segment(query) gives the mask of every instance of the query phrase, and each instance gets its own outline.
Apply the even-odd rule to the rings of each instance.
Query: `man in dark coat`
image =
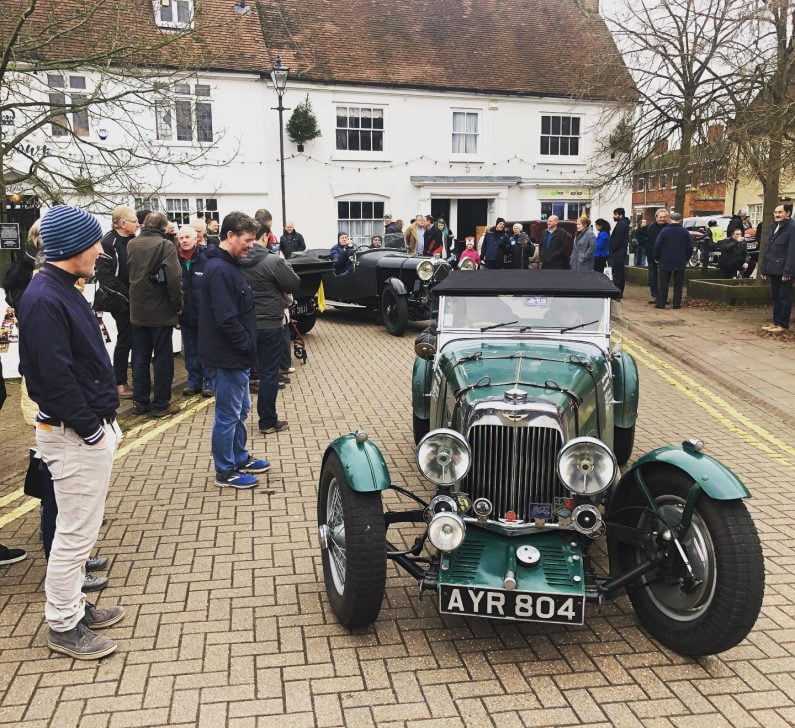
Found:
[[[750,222],[748,212],[746,209],[741,209],[732,216],[727,226],[726,233],[727,239],[731,239],[733,231],[736,229],[741,230],[745,235],[745,231],[750,228]]]
[[[130,322],[129,299],[129,280],[127,256],[127,245],[134,237],[139,227],[135,210],[126,206],[119,206],[112,211],[112,229],[101,240],[103,251],[97,259],[95,266],[95,274],[97,282],[93,306],[96,311],[106,311],[113,316],[117,329],[117,337],[113,357],[113,367],[120,399],[131,399],[134,393],[128,387],[128,365],[132,344],[132,331]]]
[[[659,274],[656,262],[654,258],[654,248],[658,235],[669,223],[669,213],[667,209],[663,208],[659,208],[655,213],[655,220],[647,226],[647,232],[648,277],[648,283],[650,290],[651,298],[647,303],[652,304],[657,304]]]
[[[540,244],[540,260],[542,269],[570,269],[570,263],[568,253],[568,248],[570,240],[569,235],[558,224],[560,219],[555,215],[551,215],[547,220],[547,230],[542,237]]]
[[[153,418],[178,413],[181,406],[171,402],[171,389],[174,375],[172,336],[183,302],[182,279],[176,246],[164,236],[168,221],[163,212],[152,212],[146,218],[140,235],[129,242],[127,247],[130,287],[130,319],[132,326],[133,349],[132,354],[133,376],[133,412],[137,414],[149,413]],[[150,361],[153,361],[154,381],[150,380]]]
[[[306,245],[303,235],[295,230],[294,222],[288,221],[285,226],[285,231],[280,240],[280,250],[285,259],[289,259],[295,252],[302,252],[306,250]]]
[[[251,249],[258,227],[255,220],[241,212],[232,212],[223,219],[220,233],[221,245],[208,248],[199,313],[199,355],[216,398],[214,422],[212,431],[211,446],[216,475],[215,483],[220,487],[251,488],[259,484],[256,475],[270,470],[270,462],[252,456],[246,447],[247,437],[246,421],[250,410],[249,372],[256,359],[257,326],[253,293],[241,270],[239,262]]]
[[[426,215],[426,228],[424,240],[424,246],[423,255],[430,257],[441,256],[444,252],[444,246],[443,233],[437,224],[435,224],[431,215]]]
[[[773,324],[762,328],[769,333],[779,334],[789,329],[792,305],[793,278],[795,274],[795,222],[790,217],[784,205],[780,203],[774,208],[774,221],[767,242],[763,259],[760,268],[760,275],[763,280],[770,279],[773,308]]]
[[[485,235],[481,246],[480,255],[482,261],[486,268],[495,269],[500,269],[504,267],[505,256],[509,252],[510,242],[509,237],[505,229],[505,222],[504,218],[498,217],[494,227],[489,230]]]
[[[693,253],[693,245],[689,232],[681,226],[682,216],[675,212],[670,214],[671,224],[665,227],[657,236],[653,251],[653,255],[659,270],[658,294],[656,308],[664,309],[666,305],[671,274],[674,278],[673,309],[681,308],[682,291],[684,280],[684,272],[687,262]]]
[[[198,245],[196,232],[193,227],[185,225],[178,232],[178,255],[182,273],[183,297],[183,307],[179,317],[179,321],[184,351],[184,361],[188,379],[182,394],[188,396],[202,393],[205,396],[212,396],[212,392],[206,385],[201,362],[198,356],[198,324],[203,277],[206,260],[205,254],[207,247]]]
[[[512,227],[512,234],[510,238],[510,268],[515,269],[527,269],[529,260],[535,253],[535,246],[534,242],[527,233],[523,231],[523,225],[520,223],[515,223]]]
[[[629,221],[625,216],[625,209],[619,207],[614,210],[613,217],[615,224],[610,237],[610,257],[613,283],[619,290],[621,294],[619,301],[623,296],[625,281],[625,265],[629,240]]]

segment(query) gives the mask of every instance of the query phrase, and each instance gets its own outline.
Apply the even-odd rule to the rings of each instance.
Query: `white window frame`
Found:
[[[134,208],[137,210],[141,210],[160,211],[162,208],[161,200],[155,196],[139,193],[139,196],[134,196]]]
[[[335,198],[338,232],[348,232],[353,245],[369,245],[372,235],[384,235],[384,225],[383,218],[387,203],[387,198],[373,194],[352,194]],[[351,217],[352,212],[350,209],[347,217],[340,217],[339,203],[354,204],[373,204],[372,217]],[[370,232],[366,232],[363,225],[357,230],[356,223],[368,223]]]
[[[207,196],[203,197],[195,197],[196,209],[196,214],[202,213],[205,222],[213,219],[220,222],[220,215],[218,205],[218,198],[214,196]],[[210,209],[208,206],[209,201],[210,202],[214,203],[214,209]]]
[[[644,175],[638,175],[636,178],[636,186],[635,188],[637,192],[641,192],[645,191],[646,181]]]
[[[451,142],[450,153],[450,157],[451,161],[477,161],[483,159],[483,113],[482,109],[474,108],[453,107],[450,111],[450,138]],[[469,132],[461,132],[455,130],[455,114],[475,115],[476,121],[475,144],[476,148],[474,152],[455,152],[455,135],[474,136]],[[465,129],[467,118],[465,115]]]
[[[194,25],[194,15],[195,11],[194,0],[152,0],[155,22],[159,28],[167,30],[175,30],[192,29]],[[171,11],[171,19],[164,18],[166,8]],[[179,19],[180,10],[187,10],[183,15],[183,20]]]
[[[80,99],[87,99],[90,95],[88,87],[88,77],[82,74],[54,72],[46,73],[47,92],[50,104],[67,106],[78,103]],[[62,116],[53,117],[49,123],[49,134],[53,141],[66,140],[76,137],[87,139],[92,137],[91,119],[88,108],[78,112],[66,110]],[[85,133],[80,133],[77,127],[79,114],[85,126]],[[56,102],[52,99],[55,94],[63,97],[63,102]],[[60,124],[55,121],[63,117],[66,123]],[[54,79],[60,79],[60,85],[53,85]]]
[[[161,90],[162,97],[154,102],[155,126],[155,138],[162,143],[181,145],[209,145],[215,142],[215,130],[213,122],[213,97],[211,84],[194,79],[179,82]],[[199,139],[200,131],[207,137],[207,128],[199,128],[199,107],[209,107],[209,138]],[[179,108],[184,116],[186,108],[189,115],[190,138],[178,138],[181,130],[179,122],[180,117]],[[182,130],[183,137],[185,129],[183,125]]]
[[[545,111],[540,113],[539,120],[539,132],[538,153],[540,158],[548,162],[552,161],[577,162],[583,158],[583,149],[584,137],[583,133],[584,119],[583,114],[565,113],[558,111]],[[543,138],[554,139],[577,139],[577,154],[566,154],[543,152]],[[577,134],[562,134],[563,119],[569,119],[571,125],[571,120],[576,119],[578,128]],[[557,133],[553,133],[553,118],[561,118],[561,130]],[[550,128],[549,133],[544,134],[544,117],[550,117]]]
[[[334,148],[331,159],[340,160],[369,160],[388,161],[389,122],[388,115],[388,105],[363,101],[347,101],[342,100],[333,102],[333,130]],[[383,128],[379,130],[370,127],[370,131],[382,131],[382,150],[354,150],[337,148],[337,132],[342,130],[349,131],[355,127],[338,127],[337,123],[338,115],[338,110],[343,108],[347,109],[354,108],[359,109],[378,110],[382,113]]]
[[[755,229],[758,225],[762,218],[763,212],[763,203],[752,203],[748,205],[749,217],[752,225]]]
[[[190,198],[186,197],[172,197],[165,199],[165,212],[169,220],[175,222],[178,227],[184,225],[189,225],[193,216],[191,202]],[[176,216],[180,216],[178,220]]]
[[[558,216],[561,221],[567,221],[571,222],[575,221],[583,214],[588,214],[592,207],[592,200],[588,199],[579,199],[559,198],[555,199],[540,199],[541,210],[539,217],[543,222],[550,216],[543,213],[543,205],[553,205],[552,214],[555,214],[554,205],[564,205],[563,214]],[[571,205],[577,205],[577,210],[573,217],[569,216]]]

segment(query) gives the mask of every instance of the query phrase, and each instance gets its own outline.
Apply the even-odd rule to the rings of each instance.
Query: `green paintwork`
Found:
[[[635,425],[637,417],[639,393],[639,378],[637,366],[633,357],[625,352],[614,353],[612,358],[614,399],[616,402],[614,406],[614,426],[624,428],[630,428]]]
[[[540,399],[556,406],[568,436],[588,435],[600,438],[612,445],[612,420],[606,414],[605,399],[612,400],[612,391],[605,391],[605,386],[610,387],[611,377],[604,355],[596,347],[585,344],[534,339],[525,341],[489,342],[458,341],[447,345],[439,357],[438,364],[449,389],[456,391],[489,377],[494,383],[522,381],[543,385],[547,380],[571,390],[583,400],[579,408],[579,433],[576,427],[575,412],[567,395],[552,389],[527,388],[529,400]],[[490,398],[502,399],[507,386],[485,386],[470,390],[465,395],[466,401],[471,404]],[[582,366],[565,360],[571,356],[585,362],[592,368],[593,376]],[[477,352],[482,352],[482,358],[459,363],[461,359]],[[510,355],[515,358],[494,359],[490,358]],[[461,425],[453,421],[453,426]]]
[[[610,503],[622,503],[621,493],[625,488],[633,489],[637,487],[634,473],[639,468],[644,468],[657,464],[666,464],[677,468],[688,474],[705,494],[716,500],[734,500],[752,497],[750,493],[741,480],[727,467],[712,457],[703,453],[688,451],[679,446],[664,446],[646,454],[636,461],[633,465],[623,476],[618,485],[615,499]]]
[[[426,420],[430,418],[430,402],[429,393],[431,388],[432,362],[423,359],[419,357],[415,357],[412,376],[412,402],[413,412],[416,417]]]
[[[356,492],[372,492],[383,491],[390,487],[391,482],[387,466],[381,451],[370,439],[362,443],[357,443],[355,432],[340,437],[330,443],[324,455],[324,461],[331,451],[336,452],[345,470],[350,487]]]
[[[572,546],[572,538],[565,538],[565,533],[553,531],[509,538],[499,533],[469,525],[463,545],[449,554],[442,554],[438,582],[443,584],[502,589],[505,575],[508,570],[514,570],[517,578],[516,591],[529,591],[566,594],[580,597],[584,592],[584,580],[582,551],[578,545]],[[528,567],[515,562],[515,550],[525,544],[530,544],[541,551],[541,560],[536,566]],[[579,577],[578,583],[574,579],[575,575]]]

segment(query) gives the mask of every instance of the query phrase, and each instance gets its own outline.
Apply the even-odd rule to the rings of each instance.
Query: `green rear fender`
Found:
[[[637,366],[633,357],[625,352],[619,352],[612,355],[613,387],[615,404],[614,409],[614,426],[624,428],[630,428],[634,426],[637,418],[639,391],[639,379]]]
[[[682,471],[692,478],[701,491],[714,500],[737,500],[751,497],[750,493],[741,480],[727,467],[709,455],[676,446],[664,446],[646,454],[636,461],[630,469],[625,472],[618,485],[609,507],[609,512],[614,512],[621,508],[638,488],[635,473],[639,468],[643,474],[654,467],[671,467]]]
[[[324,454],[323,465],[331,452],[336,452],[344,469],[351,489],[358,492],[376,492],[388,489],[391,485],[391,481],[385,460],[379,448],[368,439],[362,442],[357,442],[357,433],[352,433],[340,437],[330,443]]]
[[[433,363],[419,357],[415,357],[412,378],[412,406],[414,415],[422,420],[430,420],[430,399],[429,395],[431,387]]]

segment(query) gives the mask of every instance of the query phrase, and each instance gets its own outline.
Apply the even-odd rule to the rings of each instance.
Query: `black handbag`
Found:
[[[32,498],[42,499],[45,487],[51,476],[47,467],[37,450],[34,447],[29,450],[30,456],[29,463],[24,483],[24,493]]]

